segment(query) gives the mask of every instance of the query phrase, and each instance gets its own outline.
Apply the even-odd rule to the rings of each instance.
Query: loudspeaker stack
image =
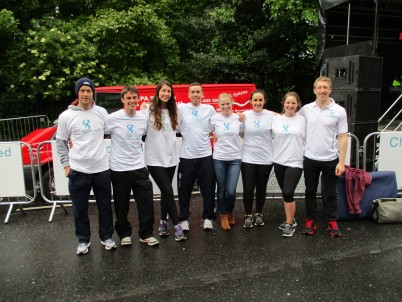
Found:
[[[345,108],[348,116],[348,120],[349,132],[353,134],[359,139],[360,145],[362,145],[365,137],[369,134],[378,130],[378,121],[380,113],[381,88],[382,70],[383,61],[381,57],[355,55],[351,56],[328,58],[325,61],[325,74],[332,79],[332,92],[331,96],[337,103]],[[369,147],[367,159],[373,160],[374,152]],[[352,147],[352,166],[355,162],[355,154]]]

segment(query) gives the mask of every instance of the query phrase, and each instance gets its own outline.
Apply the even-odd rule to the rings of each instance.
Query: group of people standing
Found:
[[[228,232],[235,224],[234,209],[238,179],[241,171],[243,184],[244,228],[264,225],[263,214],[268,179],[273,167],[282,193],[286,217],[286,221],[279,226],[284,237],[292,236],[296,226],[294,192],[304,170],[306,189],[306,219],[303,233],[310,235],[316,230],[317,208],[316,192],[321,171],[326,192],[326,212],[331,236],[342,236],[337,223],[336,177],[343,173],[347,141],[347,127],[346,112],[329,97],[331,90],[331,79],[322,76],[314,82],[315,102],[302,107],[299,96],[294,92],[287,93],[283,100],[283,113],[279,114],[263,109],[267,99],[264,91],[259,89],[253,91],[250,100],[253,109],[237,115],[232,109],[233,101],[229,94],[223,92],[218,99],[219,113],[210,105],[201,103],[203,97],[202,84],[190,83],[188,94],[190,102],[176,105],[172,83],[163,80],[158,84],[151,104],[138,111],[139,91],[133,86],[125,86],[121,93],[122,109],[109,115],[93,102],[95,87],[91,79],[83,78],[76,82],[77,105],[72,105],[60,115],[56,138],[58,150],[66,175],[69,179],[69,190],[73,205],[76,234],[79,242],[76,254],[87,254],[90,244],[90,226],[88,216],[88,201],[91,188],[94,193],[99,213],[99,237],[107,250],[116,249],[116,242],[112,239],[113,221],[111,206],[112,186],[116,219],[114,228],[120,238],[121,245],[131,245],[132,229],[127,217],[132,193],[137,205],[140,242],[153,246],[160,242],[153,235],[154,214],[151,175],[161,192],[161,214],[159,226],[159,236],[170,235],[169,220],[173,225],[175,241],[184,241],[189,230],[190,200],[195,182],[198,178],[203,204],[203,230],[212,230],[215,216],[215,186],[221,228]],[[172,184],[177,165],[179,212],[176,206]],[[111,135],[111,150],[108,163],[103,135]],[[176,149],[176,137],[179,132],[182,137],[181,150]],[[256,202],[254,217],[252,213],[254,198]],[[211,148],[211,137],[214,141],[214,149]]]

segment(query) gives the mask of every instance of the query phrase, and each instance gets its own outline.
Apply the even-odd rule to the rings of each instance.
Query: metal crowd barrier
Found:
[[[402,188],[402,131],[393,131],[391,132],[375,132],[371,133],[365,137],[363,145],[363,170],[368,170],[367,163],[368,162],[372,161],[372,171],[395,171],[396,173],[398,188]]]
[[[345,164],[351,166],[358,168],[360,163],[360,153],[362,152],[358,138],[352,133],[348,133],[348,149],[346,155],[346,160]],[[282,199],[281,190],[277,181],[275,175],[274,171],[272,170],[268,181],[267,190],[267,199]],[[296,188],[294,196],[295,199],[305,199],[305,188],[304,177],[303,174]],[[317,192],[317,196],[321,198],[321,180],[318,185]],[[351,155],[353,151],[354,155],[355,161],[354,163],[350,163]],[[242,181],[240,176],[237,188],[241,187]],[[236,199],[240,199],[243,197],[239,197]]]
[[[71,204],[71,199],[68,192],[68,180],[64,174],[64,170],[60,162],[56,147],[56,141],[45,141],[39,144],[37,148],[38,166],[40,189],[42,199],[46,202],[52,205],[50,216],[48,221],[52,222],[55,211],[58,206],[61,207],[66,214],[68,213],[64,205],[67,204]],[[52,161],[49,161],[45,164],[41,164],[41,150],[45,150],[47,153],[51,152],[52,156]]]
[[[66,214],[67,212],[65,205],[70,203],[71,205],[72,201],[68,191],[68,178],[66,177],[57,152],[56,142],[54,141],[46,141],[39,144],[37,148],[38,160],[39,164],[41,161],[41,155],[45,149],[48,152],[52,152],[52,161],[44,165],[38,165],[40,188],[42,199],[52,205],[52,207],[48,222],[52,222],[55,212],[57,207],[61,207]],[[150,178],[153,184],[154,200],[158,199],[157,197],[160,193],[159,189],[151,177]],[[106,150],[110,150],[110,139],[105,139]],[[89,202],[92,203],[96,202],[94,195],[91,193]],[[134,198],[131,198],[130,202],[134,202]],[[173,186],[177,187],[174,181]]]
[[[36,129],[49,127],[52,123],[46,115],[39,115],[35,116],[31,116],[14,118],[4,119],[0,119],[0,141],[18,141],[22,138]]]
[[[28,144],[21,142],[0,142],[0,162],[1,166],[0,173],[0,205],[4,206],[8,206],[8,209],[4,223],[8,223],[9,219],[14,207],[17,206],[21,212],[21,214],[26,214],[21,206],[29,204],[36,200],[37,195],[36,184],[36,179],[34,171],[34,165],[32,149]],[[29,163],[26,167],[26,173],[31,173],[33,194],[28,192],[27,187],[30,184],[25,183],[23,159],[23,155],[22,151],[24,147],[24,154],[29,157]]]
[[[20,143],[27,146],[31,155],[31,167],[34,191],[34,196],[30,198],[28,204],[36,199],[37,189],[39,187],[42,199],[51,205],[51,211],[48,222],[52,221],[57,207],[61,207],[66,214],[67,212],[65,205],[72,203],[68,190],[68,178],[65,177],[63,168],[60,163],[60,159],[58,155],[55,141],[46,141],[39,144],[36,150],[37,158],[37,163],[34,165],[31,147],[24,143]],[[281,199],[281,191],[275,177],[272,171],[267,188],[267,199]],[[355,152],[356,166],[359,167],[359,152],[361,152],[359,142],[356,136],[349,133],[347,137],[354,141],[354,150],[348,149],[347,155],[350,159],[351,152]],[[296,191],[295,198],[300,199],[304,198],[304,178],[302,177]],[[40,164],[45,153],[49,154],[50,151],[53,159],[45,164]],[[155,200],[160,192],[151,177],[153,183]],[[238,193],[242,193],[242,181],[240,176],[237,188]],[[39,186],[36,185],[35,168],[38,172],[39,182]],[[95,202],[95,198],[91,194],[89,202]],[[12,209],[12,205],[10,205],[10,209],[6,219],[7,222]],[[177,194],[177,185],[174,181],[175,194]],[[27,204],[27,202],[14,203],[12,204]],[[318,194],[320,195],[321,191],[319,185]],[[180,147],[181,139],[178,143],[178,147]],[[10,204],[6,203],[1,202],[1,204]],[[176,181],[176,176],[173,180]]]

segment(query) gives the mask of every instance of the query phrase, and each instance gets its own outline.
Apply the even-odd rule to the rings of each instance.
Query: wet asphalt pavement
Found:
[[[296,218],[299,224],[293,237],[283,238],[278,226],[284,219],[283,205],[280,200],[267,200],[264,212],[265,226],[246,230],[242,227],[243,209],[241,199],[236,202],[236,226],[229,232],[222,231],[216,221],[214,231],[206,232],[201,228],[201,198],[194,196],[191,203],[190,231],[185,242],[175,242],[172,229],[170,237],[160,238],[156,233],[159,216],[159,203],[155,201],[155,237],[161,241],[158,247],[151,247],[139,242],[137,231],[137,213],[133,203],[130,214],[134,228],[132,247],[119,247],[113,251],[106,251],[101,245],[97,235],[97,212],[94,203],[90,207],[92,242],[89,253],[83,256],[76,256],[77,239],[75,239],[71,207],[67,216],[61,209],[57,210],[52,223],[47,222],[51,209],[27,211],[27,215],[13,214],[8,224],[0,224],[0,301],[250,301],[402,301],[402,224],[379,225],[370,220],[349,221],[339,222],[344,235],[340,238],[330,238],[322,216],[316,234],[307,237],[302,234],[301,227],[304,216],[303,200],[298,200]],[[5,219],[6,207],[0,207],[0,219]]]

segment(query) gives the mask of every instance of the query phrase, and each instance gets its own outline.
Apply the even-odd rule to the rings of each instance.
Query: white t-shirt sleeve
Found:
[[[111,115],[108,115],[105,120],[105,128],[104,130],[105,134],[111,134],[112,130],[112,124]]]
[[[341,110],[339,117],[338,128],[338,133],[347,133],[348,131],[347,115],[345,110]]]

